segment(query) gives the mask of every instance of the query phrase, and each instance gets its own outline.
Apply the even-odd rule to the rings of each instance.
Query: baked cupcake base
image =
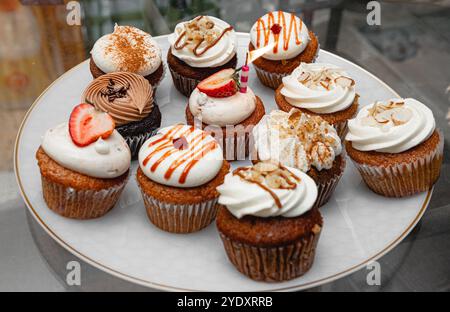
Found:
[[[230,165],[224,161],[221,169],[215,178],[206,184],[201,186],[189,188],[180,188],[163,185],[153,181],[146,177],[142,170],[138,168],[136,176],[143,198],[148,217],[153,224],[164,231],[175,233],[189,233],[197,231],[209,225],[215,218],[219,204],[217,203],[219,195],[215,188],[223,183],[225,175],[229,172]]]
[[[163,78],[164,72],[164,65],[162,62],[161,64],[156,71],[149,75],[143,77],[146,78],[155,90]],[[99,77],[105,74],[95,63],[92,57],[90,59],[90,70],[92,75],[94,79]]]
[[[149,138],[155,134],[156,130],[160,127],[161,123],[161,113],[158,105],[154,102],[152,110],[148,116],[143,119],[139,121],[135,121],[127,124],[116,127],[116,129],[123,137],[130,148],[132,158],[135,159],[137,156],[140,148],[145,141]]]
[[[167,55],[167,61],[170,72],[175,86],[179,92],[188,97],[196,87],[199,82],[205,79],[215,73],[223,69],[232,68],[236,68],[237,61],[237,57],[236,55],[229,61],[226,64],[216,67],[198,68],[190,66],[186,63],[176,57],[172,53],[170,48]]]
[[[231,161],[236,160],[244,160],[250,153],[250,138],[253,128],[262,118],[265,114],[265,109],[262,100],[256,95],[256,106],[254,112],[246,119],[236,126],[246,131],[234,131],[228,134],[226,127],[221,127],[221,133],[220,138],[217,133],[211,131],[211,135],[218,141],[223,151],[224,159]],[[194,125],[195,119],[189,108],[188,104],[185,111],[186,117],[186,121],[188,125]],[[206,124],[202,123],[202,128],[204,131],[206,127],[214,128]]]
[[[101,217],[113,208],[117,202],[123,190],[128,179],[129,171],[124,174],[116,178],[110,179],[103,179],[90,177],[63,167],[50,158],[40,146],[36,154],[41,175],[43,194],[44,199],[50,209],[64,217],[79,219],[89,219]]]
[[[236,268],[240,272],[254,280],[269,282],[279,282],[289,280],[305,274],[311,267],[313,263],[316,249],[323,223],[322,217],[318,209],[312,209],[301,216],[292,218],[278,217],[263,218],[248,216],[238,219],[231,214],[225,207],[220,207],[218,213],[216,223],[226,252],[230,261]]]
[[[443,148],[444,142],[442,134],[436,129],[428,139],[412,149],[399,153],[384,153],[372,151],[367,152],[356,150],[349,141],[345,142],[346,150],[362,177],[367,186],[373,191],[378,194],[389,197],[400,197],[409,196],[421,192],[428,191],[439,178],[441,166],[443,158]]]
[[[283,88],[283,83],[275,90],[275,100],[278,107],[281,110],[288,112],[293,108],[297,109],[303,112],[312,116],[319,116],[332,125],[333,125],[342,141],[344,139],[348,129],[347,124],[348,120],[355,117],[357,113],[359,104],[359,95],[356,96],[351,106],[344,110],[338,112],[326,114],[321,114],[313,112],[307,109],[301,108],[294,106],[287,102],[285,98],[281,93],[281,89]]]
[[[282,78],[292,73],[295,68],[299,66],[301,62],[309,63],[313,63],[317,57],[319,52],[319,43],[317,38],[313,32],[309,30],[310,41],[303,52],[291,59],[278,61],[265,59],[261,57],[257,59],[253,62],[257,75],[262,84],[273,89],[277,89],[282,82]],[[250,41],[249,48],[249,52],[256,49]]]

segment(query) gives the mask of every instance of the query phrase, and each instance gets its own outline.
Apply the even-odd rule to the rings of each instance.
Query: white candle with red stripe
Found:
[[[245,65],[241,68],[240,83],[240,92],[242,93],[246,93],[247,91],[248,82],[249,74],[248,58],[249,56],[247,52]]]

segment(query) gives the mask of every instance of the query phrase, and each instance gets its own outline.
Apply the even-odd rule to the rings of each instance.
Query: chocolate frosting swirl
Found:
[[[153,90],[149,82],[143,76],[127,72],[116,72],[103,75],[91,82],[83,93],[82,100],[92,104],[98,109],[109,113],[114,120],[117,126],[123,125],[135,121],[141,120],[151,113],[153,106]]]

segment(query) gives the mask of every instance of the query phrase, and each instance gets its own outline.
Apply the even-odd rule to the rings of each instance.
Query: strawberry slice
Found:
[[[95,109],[93,105],[83,103],[76,106],[71,113],[69,121],[69,132],[73,142],[78,146],[83,147],[88,145],[98,140],[99,138],[106,139],[112,134],[115,128],[115,122],[109,114]]]
[[[211,97],[222,98],[231,96],[236,94],[238,88],[237,85],[237,77],[236,72],[233,68],[222,70],[210,76],[199,83],[197,87],[200,91],[206,94]]]

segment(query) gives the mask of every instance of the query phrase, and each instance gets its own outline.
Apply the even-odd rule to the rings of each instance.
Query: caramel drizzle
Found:
[[[283,47],[284,51],[288,51],[290,38],[292,34],[293,28],[295,32],[296,44],[299,46],[302,42],[299,37],[299,33],[302,29],[303,23],[300,22],[300,26],[298,30],[298,27],[296,17],[292,12],[291,17],[289,24],[289,28],[287,32],[286,27],[286,20],[282,11],[278,11],[278,20],[275,24],[275,19],[273,12],[268,12],[268,23],[267,28],[264,21],[261,17],[257,21],[257,48],[260,48],[261,31],[263,31],[264,37],[264,46],[267,46],[269,42],[271,32],[272,25],[276,24],[281,25],[283,34],[283,41],[284,39]],[[275,44],[273,49],[273,53],[278,53],[278,46],[280,37],[280,33],[274,34],[274,38]]]
[[[237,175],[238,176],[242,179],[246,181],[257,185],[265,191],[269,193],[274,200],[276,206],[280,209],[283,207],[279,198],[271,189],[267,187],[263,184],[257,181],[247,179],[243,173],[242,175],[242,171],[247,171],[252,169],[248,167],[241,167],[239,168],[238,168],[233,171],[233,175]],[[282,174],[286,181],[289,185],[289,187],[283,189],[295,189],[298,185],[290,180],[291,177],[295,179],[298,183],[302,180],[286,168],[284,166],[280,165],[280,169],[288,171],[290,173],[290,177],[286,176],[283,172]]]
[[[203,157],[210,152],[217,148],[217,143],[214,141],[209,142],[198,149],[197,148],[206,137],[208,135],[206,132],[202,132],[194,137],[189,144],[188,149],[177,159],[171,164],[164,175],[164,179],[170,179],[174,171],[185,163],[187,163],[178,181],[181,184],[185,183],[190,170],[197,164],[201,157]],[[168,148],[173,147],[173,139],[176,137],[186,136],[194,132],[195,128],[193,126],[186,130],[178,134],[179,130],[184,126],[179,124],[170,130],[160,138],[150,143],[149,147],[153,146],[159,143],[162,143],[154,149],[143,161],[143,165],[146,166],[149,160],[157,153]],[[170,149],[163,154],[150,168],[151,172],[155,172],[159,165],[171,155],[179,151],[175,149]]]
[[[202,55],[217,44],[227,32],[233,30],[233,26],[229,26],[223,30],[219,37],[214,40],[211,44],[207,46],[200,52],[198,52],[198,49],[205,39],[204,38],[200,41],[196,45],[193,50],[194,55],[198,57]],[[184,47],[188,45],[188,43],[185,39],[184,44],[180,45],[179,44],[182,39],[182,38],[186,36],[186,31],[183,31],[177,39],[174,45],[175,50],[180,50],[184,48]],[[200,16],[195,20],[200,20],[204,16]]]

